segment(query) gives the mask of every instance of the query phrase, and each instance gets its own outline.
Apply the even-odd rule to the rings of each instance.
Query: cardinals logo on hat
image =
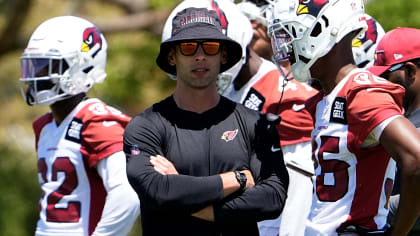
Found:
[[[95,48],[96,51],[92,53],[92,57],[96,57],[94,56],[100,51],[102,47],[102,43],[101,34],[99,30],[95,27],[91,27],[86,29],[85,30],[83,33],[83,42],[81,50],[83,52],[88,52],[93,49],[96,45],[100,45]]]
[[[299,5],[297,11],[297,15],[308,14],[313,15],[311,16],[317,17],[317,16],[321,10],[329,1],[330,0],[299,0]]]

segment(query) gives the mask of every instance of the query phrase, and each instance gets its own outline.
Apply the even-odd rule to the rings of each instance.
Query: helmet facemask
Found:
[[[276,1],[272,9],[272,18],[269,22],[269,34],[272,40],[274,54],[278,57],[274,60],[279,60],[287,54],[291,64],[291,71],[297,81],[307,81],[311,79],[310,68],[318,59],[326,55],[332,48],[336,44],[349,33],[358,30],[363,31],[366,27],[366,23],[363,16],[364,12],[363,0],[355,0],[351,2],[347,0],[327,0],[319,5],[308,5],[315,3],[309,2],[305,3],[298,0],[289,0],[285,1]],[[288,34],[288,37],[283,36]]]
[[[281,22],[277,21],[276,23],[271,24],[269,29],[268,30],[268,35],[270,36],[272,49],[273,51],[273,56],[272,60],[277,64],[281,62],[286,60],[290,60],[291,55],[293,55],[293,48],[292,43],[295,39],[293,35]]]
[[[32,58],[23,56],[21,59],[21,68],[22,76],[20,79],[20,84],[21,92],[28,105],[32,105],[36,104],[48,106],[55,102],[55,101],[64,99],[69,96],[60,89],[60,80],[65,77],[69,77],[67,71],[69,67],[67,62],[63,59],[58,57],[42,57]]]
[[[274,21],[270,23],[268,30],[268,35],[270,36],[273,53],[273,57],[272,59],[277,65],[281,70],[281,66],[282,61],[289,60],[292,68],[284,78],[289,78],[289,74],[293,73],[293,77],[300,81],[307,81],[307,78],[310,78],[309,66],[306,64],[311,61],[306,57],[298,53],[300,51],[296,49],[296,44],[304,37],[302,33],[298,34],[297,32],[305,32],[306,27],[298,23],[300,22],[280,22],[277,18]]]

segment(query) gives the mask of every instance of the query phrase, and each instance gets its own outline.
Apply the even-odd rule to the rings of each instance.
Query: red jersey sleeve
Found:
[[[402,101],[404,94],[404,89],[400,86],[389,82],[376,84],[372,86],[358,86],[348,91],[348,121],[350,127],[358,127],[351,130],[351,133],[356,137],[360,137],[357,140],[363,141],[375,127],[385,120],[396,115],[403,115]]]
[[[95,103],[87,106],[79,113],[80,117],[83,121],[83,127],[81,135],[82,137],[82,144],[81,151],[90,167],[94,166],[99,161],[107,157],[112,154],[123,150],[123,137],[124,129],[132,117],[127,116],[114,108],[110,107],[103,103]]]
[[[277,128],[279,132],[281,145],[283,146],[310,141],[311,139],[310,135],[313,128],[313,123],[312,118],[308,112],[304,108],[304,104],[307,99],[317,93],[317,91],[309,86],[294,80],[288,82],[286,86],[283,89],[283,80],[279,78],[281,77],[280,71],[276,69],[271,71],[266,74],[257,82],[252,86],[256,90],[264,97],[265,101],[261,111],[264,113],[276,113],[281,116],[281,121]],[[281,103],[279,106],[280,99],[281,98]]]

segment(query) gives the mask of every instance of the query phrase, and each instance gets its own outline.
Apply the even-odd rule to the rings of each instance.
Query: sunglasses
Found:
[[[200,44],[203,50],[206,55],[215,55],[219,52],[220,48],[220,42],[210,41],[192,41],[188,42],[182,42],[179,44],[180,50],[182,55],[187,56],[191,56],[195,54]]]

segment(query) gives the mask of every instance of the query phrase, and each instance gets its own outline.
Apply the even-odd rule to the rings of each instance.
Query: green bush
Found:
[[[38,200],[41,195],[41,191],[38,183],[36,165],[36,158],[35,156],[10,147],[10,145],[0,144],[0,199],[0,235],[19,236],[33,235],[38,217]]]
[[[372,16],[381,24],[385,31],[388,31],[397,27],[409,27],[420,28],[420,0],[375,0],[377,1],[372,1],[366,4],[366,12]]]

